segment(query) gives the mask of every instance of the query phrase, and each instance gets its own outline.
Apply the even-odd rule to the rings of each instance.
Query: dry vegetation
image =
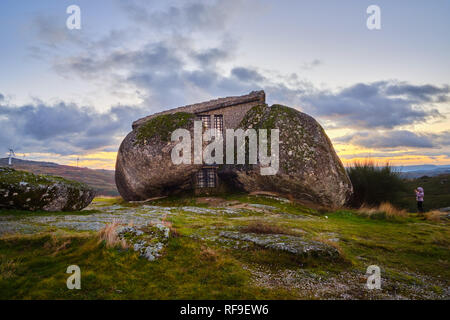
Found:
[[[441,218],[449,213],[447,212],[443,212],[435,210],[427,212],[424,215],[427,220],[437,222],[441,221]]]
[[[119,223],[115,221],[106,225],[104,228],[99,231],[98,235],[100,242],[104,242],[107,248],[120,247],[124,249],[126,249],[128,246],[125,240],[126,239],[119,239],[117,232],[117,228],[119,227]]]
[[[374,207],[370,207],[366,205],[361,206],[358,210],[359,214],[371,217],[372,216],[383,214],[388,218],[395,218],[399,217],[404,218],[408,216],[407,211],[403,209],[398,209],[389,203],[388,202],[384,202],[379,205],[380,206]]]
[[[44,244],[44,248],[53,250],[52,251],[52,256],[56,255],[60,252],[66,249],[71,243],[71,239],[62,238],[62,239],[57,237],[57,235],[53,234],[52,234],[49,241],[48,241]]]

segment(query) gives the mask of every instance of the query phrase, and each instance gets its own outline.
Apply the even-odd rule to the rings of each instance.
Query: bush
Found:
[[[405,186],[399,172],[394,170],[388,163],[384,166],[379,166],[371,160],[368,160],[364,162],[354,162],[352,166],[346,169],[353,185],[354,192],[350,201],[350,205],[357,207],[364,205],[371,206],[377,206],[385,202],[395,203],[400,199],[401,192],[405,190]]]

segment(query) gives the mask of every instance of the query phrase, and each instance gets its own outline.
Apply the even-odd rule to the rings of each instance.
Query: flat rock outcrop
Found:
[[[0,209],[3,208],[35,211],[39,210],[48,211],[77,211],[83,209],[91,203],[95,195],[94,189],[84,184],[58,177],[41,175],[35,175],[28,172],[15,170],[11,168],[0,167]]]
[[[290,253],[304,257],[318,257],[335,259],[339,257],[339,252],[334,247],[318,241],[310,240],[295,236],[280,234],[266,234],[242,233],[235,231],[225,231],[220,233],[221,237],[247,242],[250,242],[264,248],[289,252]]]

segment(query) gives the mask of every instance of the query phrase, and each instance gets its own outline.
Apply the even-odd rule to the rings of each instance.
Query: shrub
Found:
[[[350,201],[350,205],[354,207],[361,207],[363,204],[369,206],[377,206],[384,202],[389,202],[393,203],[397,202],[400,197],[401,192],[405,190],[405,186],[399,172],[394,170],[387,162],[385,166],[379,166],[371,160],[367,160],[364,162],[354,162],[352,166],[347,168],[347,172],[353,185],[354,192]]]

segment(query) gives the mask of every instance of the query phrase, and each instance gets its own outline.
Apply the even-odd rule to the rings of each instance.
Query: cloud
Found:
[[[216,47],[214,48],[210,48],[202,51],[196,52],[195,51],[190,55],[202,66],[215,66],[219,62],[224,61],[232,56],[232,48],[228,47],[229,48],[223,47]],[[228,43],[229,46],[232,46],[231,43]]]
[[[414,148],[441,148],[446,146],[450,146],[450,131],[445,131],[438,134],[434,133],[417,133],[406,130],[395,130],[391,131],[382,132],[374,131],[369,132],[367,131],[350,134],[334,139],[335,142],[346,143],[362,147],[374,149],[384,149],[409,147]]]
[[[165,109],[218,97],[248,93],[253,90],[264,89],[270,102],[284,103],[310,114],[329,127],[358,129],[363,132],[339,138],[341,142],[378,149],[410,147],[419,148],[438,148],[443,145],[448,145],[448,134],[435,135],[402,130],[392,130],[398,127],[444,118],[435,105],[449,101],[450,90],[448,85],[438,86],[430,84],[418,85],[395,80],[356,84],[335,90],[323,90],[300,78],[298,74],[281,75],[276,72],[233,63],[238,43],[227,34],[227,28],[234,13],[248,6],[254,9],[255,2],[237,0],[204,2],[196,1],[175,1],[153,2],[151,6],[145,0],[118,1],[131,22],[125,30],[112,30],[96,40],[82,32],[77,39],[67,37],[67,30],[51,19],[42,18],[35,20],[36,29],[44,49],[36,54],[49,56],[58,74],[69,77],[76,76],[89,83],[98,83],[111,88],[110,92],[125,92],[137,95],[142,102],[139,106],[115,106],[105,113],[100,113],[93,108],[64,103],[48,105],[44,103],[20,106],[0,106],[0,126],[9,132],[0,137],[4,145],[22,145],[28,149],[68,154],[97,149],[114,150],[134,119]],[[323,64],[321,60],[315,59],[300,66],[301,70],[309,70]]]
[[[314,59],[314,60],[304,63],[301,67],[302,70],[310,70],[323,64],[323,62],[319,59]]]
[[[363,128],[382,128],[391,129],[395,127],[417,123],[424,123],[431,119],[445,117],[429,102],[443,95],[447,97],[450,92],[449,86],[439,87],[431,85],[420,86],[390,81],[368,83],[359,83],[336,92],[326,91],[319,91],[305,94],[299,98],[303,104],[302,109],[306,112],[323,119],[333,121],[338,127]]]
[[[69,29],[61,26],[65,26],[65,20],[67,16],[63,15],[54,15],[40,14],[33,17],[30,22],[29,29],[34,37],[33,40],[37,39],[40,46],[43,46],[50,49],[57,50],[64,46],[64,50],[70,47],[84,47],[89,44],[89,40],[85,34],[81,33],[72,33]],[[37,46],[30,46],[36,50]]]
[[[255,70],[247,68],[241,67],[237,67],[233,69],[232,68],[231,73],[232,75],[241,81],[246,82],[257,82],[255,83],[261,82],[265,79],[264,78],[260,73]]]
[[[142,108],[129,106],[115,106],[103,114],[90,107],[81,107],[74,104],[59,103],[51,106],[45,104],[14,106],[0,106],[0,127],[2,127],[2,134],[0,138],[0,144],[4,146],[14,146],[18,151],[25,152],[53,153],[62,155],[83,153],[89,151],[100,151],[107,147],[117,147],[124,135],[131,129],[130,124],[136,119],[147,114]]]
[[[386,87],[386,94],[393,96],[405,96],[411,99],[416,99],[423,102],[433,102],[431,101],[443,102],[448,101],[447,96],[450,91],[450,89],[448,85],[441,87],[439,87],[427,84],[428,85],[412,85],[405,82],[401,82],[399,83],[393,83]]]
[[[115,34],[124,35],[126,31],[116,31],[96,40],[79,40],[81,50],[54,60],[54,67],[62,75],[68,77],[76,75],[87,81],[101,79],[102,84],[112,88],[111,92],[131,92],[138,95],[143,104],[153,112],[216,97],[242,94],[256,89],[265,89],[269,100],[294,106],[318,118],[327,127],[362,129],[375,128],[389,129],[444,118],[435,105],[450,100],[450,86],[417,85],[399,81],[383,81],[368,83],[360,83],[334,91],[318,89],[306,81],[301,81],[296,73],[274,77],[269,69],[262,72],[258,69],[231,63],[238,44],[227,35],[225,26],[230,22],[232,11],[244,8],[249,4],[241,0],[201,2],[197,1],[178,2],[170,1],[149,6],[147,1],[118,1],[135,27],[145,29],[140,33],[152,36],[138,37],[147,41],[143,43],[128,45],[127,37],[120,39],[125,41],[122,46],[112,45]],[[64,39],[64,35],[60,35],[41,21],[41,30],[49,30],[47,38]],[[315,59],[304,64],[303,68],[309,69],[321,65],[321,60]],[[207,34],[214,30],[213,40]],[[198,39],[211,39],[207,43]]]
[[[4,95],[0,94],[0,101],[1,103],[4,99]]]
[[[204,2],[206,1],[190,0],[184,1],[180,4],[173,1],[167,1],[166,6],[156,5],[149,6],[148,1],[142,0],[121,0],[119,3],[131,20],[140,25],[145,26],[153,30],[157,30],[161,32],[180,32],[181,29],[184,33],[189,33],[199,31],[204,32],[221,31],[226,27],[226,23],[233,14],[243,8],[245,1],[241,0],[213,1]]]

